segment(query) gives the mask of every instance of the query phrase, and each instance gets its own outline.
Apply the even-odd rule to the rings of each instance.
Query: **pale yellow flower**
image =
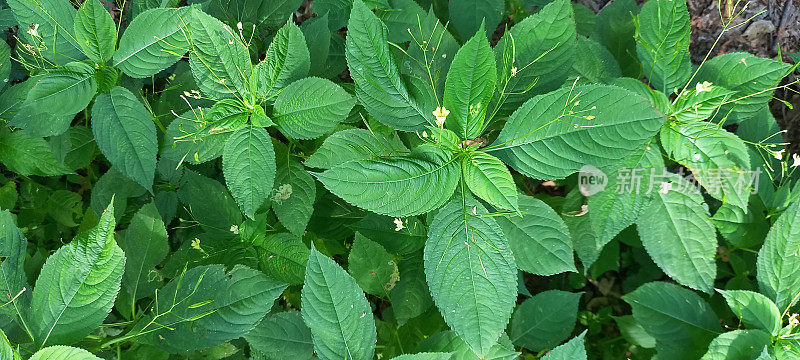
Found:
[[[432,113],[435,117],[437,126],[442,127],[444,124],[448,115],[451,112],[444,107],[437,107]]]

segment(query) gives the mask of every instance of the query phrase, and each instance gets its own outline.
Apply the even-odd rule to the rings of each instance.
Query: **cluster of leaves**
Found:
[[[800,296],[800,193],[797,157],[786,156],[779,129],[767,106],[776,88],[796,83],[793,65],[744,53],[729,53],[693,65],[689,58],[690,18],[684,0],[613,1],[598,14],[568,0],[536,1],[398,0],[124,1],[0,0],[0,24],[6,40],[0,47],[0,233],[0,359],[381,359],[414,360],[646,358],[796,360],[800,355],[800,320],[793,311]],[[608,175],[605,191],[589,194],[579,181],[586,166]],[[734,11],[723,20],[723,32],[741,24]],[[635,184],[616,174],[639,170]],[[763,176],[741,183],[755,169]]]

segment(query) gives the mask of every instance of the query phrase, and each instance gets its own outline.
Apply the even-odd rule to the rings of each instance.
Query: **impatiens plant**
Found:
[[[780,52],[775,60],[737,51],[691,63],[689,14],[684,0],[614,0],[598,13],[571,1],[437,0],[126,1],[0,0],[0,79],[0,272],[0,359],[385,359],[408,360],[540,359],[800,359],[800,195],[798,154],[788,154],[782,133],[768,106],[777,89],[793,90],[797,83],[796,67]],[[735,3],[721,19],[722,34],[744,23],[745,4]]]

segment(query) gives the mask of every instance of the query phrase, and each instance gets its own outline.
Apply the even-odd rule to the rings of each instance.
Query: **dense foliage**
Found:
[[[400,360],[545,359],[800,359],[800,194],[800,156],[787,154],[781,131],[767,106],[775,90],[797,84],[794,65],[737,51],[692,64],[689,57],[690,21],[685,0],[614,0],[597,14],[569,0],[188,0],[128,1],[0,0],[0,79],[0,248],[0,359],[393,359]],[[743,3],[727,2],[721,33],[742,24]]]

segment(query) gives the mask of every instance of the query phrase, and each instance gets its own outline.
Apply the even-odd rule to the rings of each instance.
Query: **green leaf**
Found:
[[[661,130],[660,138],[663,148],[671,158],[691,170],[695,178],[705,189],[708,194],[724,203],[730,204],[741,209],[746,209],[751,191],[751,173],[749,169],[750,161],[746,144],[735,135],[712,123],[699,121],[689,122],[671,122]]]
[[[584,52],[583,56],[576,57],[575,61],[572,66],[573,72],[579,83],[607,83],[607,80],[621,77],[621,72],[619,66],[611,53],[601,44],[594,40],[579,36],[577,42],[577,48]]]
[[[82,63],[69,63],[61,70],[52,70],[37,81],[28,94],[24,106],[43,110],[47,113],[54,115],[73,115],[83,110],[93,98],[97,90],[97,84],[93,75],[95,71],[89,66]]]
[[[0,239],[4,239],[0,244],[0,256],[3,260],[0,264],[0,294],[6,294],[0,301],[0,315],[6,315],[19,322],[23,320],[24,313],[29,305],[31,295],[28,289],[28,284],[23,265],[26,257],[27,240],[14,223],[11,212],[4,210],[0,210]]]
[[[300,236],[304,233],[313,212],[313,207],[316,197],[316,183],[314,179],[299,162],[289,158],[289,162],[279,161],[275,178],[274,185],[276,192],[271,196],[272,207],[281,224],[293,234]]]
[[[71,3],[59,0],[11,0],[7,1],[19,25],[22,43],[29,44],[36,48],[42,48],[41,55],[55,65],[63,65],[72,61],[78,61],[84,58],[73,32],[73,27],[76,11]]]
[[[109,314],[120,287],[120,283],[125,266],[125,255],[115,242],[114,235],[115,222],[113,204],[109,206],[101,217],[97,226],[87,232],[78,234],[72,242],[60,248],[48,258],[41,270],[33,291],[28,321],[36,344],[41,347],[52,344],[71,344],[79,341],[98,327]]]
[[[97,0],[86,0],[81,6],[75,18],[74,27],[75,39],[80,46],[83,52],[91,59],[100,63],[105,63],[113,57],[117,40],[117,32],[115,24],[106,8]]]
[[[415,354],[406,354],[402,355],[392,358],[392,360],[447,360],[451,359],[452,353],[417,353]]]
[[[348,25],[348,35],[346,39],[346,55],[351,75],[356,85],[356,95],[359,101],[371,115],[383,123],[394,128],[405,131],[421,130],[424,125],[433,125],[432,114],[433,109],[423,110],[412,97],[402,80],[396,63],[389,49],[387,28],[361,0],[355,0]]]
[[[400,278],[390,292],[390,298],[395,318],[400,326],[407,323],[411,319],[421,315],[434,305],[428,290],[424,270],[422,251],[404,257],[397,265],[399,270]]]
[[[163,220],[154,203],[147,203],[133,217],[129,226],[125,232],[121,246],[126,255],[126,268],[122,280],[122,288],[128,292],[134,301],[147,296],[151,296],[161,284],[153,275],[156,266],[164,260],[169,252],[168,235]]]
[[[248,50],[238,34],[227,25],[213,17],[197,9],[192,9],[191,20],[188,24],[191,50],[190,63],[193,76],[202,93],[214,99],[240,98],[249,92],[247,83],[251,73],[251,64]]]
[[[709,83],[698,83],[694,89],[689,88],[681,92],[675,100],[668,115],[675,118],[678,122],[687,122],[705,120],[714,116],[722,104],[732,96],[734,93],[720,86],[709,85]]]
[[[262,273],[242,265],[236,265],[228,271],[221,265],[208,265],[193,268],[180,275],[160,290],[157,300],[149,312],[133,328],[130,333],[137,334],[136,341],[155,346],[168,353],[179,353],[212,347],[240,337],[250,332],[269,311],[272,304],[285,289],[287,285],[269,279]]]
[[[300,27],[308,43],[306,43],[309,53],[310,60],[309,75],[324,77],[324,72],[330,52],[332,34],[328,26],[328,18],[326,14],[315,18],[309,19],[303,22]]]
[[[622,337],[631,344],[644,348],[655,348],[656,344],[656,339],[649,335],[642,326],[642,325],[637,322],[632,315],[623,315],[625,316],[613,317],[620,331]]]
[[[287,311],[268,314],[254,329],[244,336],[251,348],[261,352],[270,359],[285,359],[308,360],[313,359],[313,348],[311,332],[304,322],[300,311]]]
[[[254,71],[256,84],[255,89],[263,99],[272,97],[289,84],[304,77],[308,74],[310,66],[310,56],[305,37],[299,27],[290,21],[278,31],[268,49],[265,59],[255,67]]]
[[[587,355],[584,342],[584,337],[588,329],[566,343],[555,348],[542,358],[542,360],[587,360]]]
[[[634,18],[640,10],[635,0],[616,0],[603,7],[597,16],[594,31],[591,36],[592,39],[596,40],[607,48],[612,54],[619,64],[624,76],[638,79],[641,77],[642,67],[636,55],[635,29]]]
[[[699,358],[705,351],[712,339],[718,335],[721,330],[717,316],[706,301],[693,292],[673,284],[661,282],[650,282],[623,296],[623,299],[631,305],[634,318],[645,330],[649,334],[656,339],[656,348],[660,356],[673,359]]]
[[[774,300],[780,310],[796,303],[797,295],[800,291],[800,258],[797,254],[800,246],[800,200],[795,199],[791,205],[780,215],[768,233],[764,243],[759,252],[757,263],[757,277],[760,291],[769,298]]]
[[[431,146],[420,146],[410,156],[380,159],[351,161],[334,167],[315,176],[330,191],[353,205],[384,215],[403,217],[425,213],[440,207],[449,200],[459,182],[460,174],[457,158]]]
[[[276,171],[275,155],[270,135],[264,128],[248,126],[240,129],[230,136],[225,145],[223,156],[223,171],[227,185],[240,208],[248,217],[253,218],[255,213],[267,199],[273,187]]]
[[[496,218],[498,223],[503,230],[515,258],[517,267],[522,270],[537,275],[547,276],[569,271],[576,272],[573,256],[572,241],[568,230],[564,222],[552,208],[539,199],[522,195],[519,202],[519,212],[521,216],[516,214]]]
[[[772,338],[769,333],[759,330],[734,330],[734,331],[723,333],[713,340],[710,344],[707,351],[700,360],[723,360],[746,359],[752,359],[758,356],[764,348],[772,343]]]
[[[570,55],[576,51],[576,30],[571,2],[566,0],[556,0],[545,6],[538,12],[527,17],[507,31],[494,48],[498,69],[498,88],[502,90],[506,100],[501,100],[511,112],[532,96],[554,90],[562,85],[571,71],[575,56]]]
[[[743,290],[717,290],[725,299],[728,305],[733,312],[743,323],[752,328],[764,330],[776,336],[782,325],[781,313],[775,304],[770,299],[763,295],[755,292]]]
[[[654,175],[662,173],[665,167],[660,148],[654,143],[650,143],[642,153],[636,153],[623,160],[622,167],[607,172],[607,183],[604,191],[588,196],[587,205],[592,228],[597,237],[598,251],[607,244],[624,229],[635,223],[652,201],[655,193],[644,187],[655,181]]]
[[[68,128],[66,132],[58,136],[50,137],[48,141],[55,157],[58,160],[70,169],[77,169],[85,167],[94,159],[98,151],[91,130],[83,126],[75,126]]]
[[[489,154],[481,152],[474,152],[468,157],[463,157],[461,161],[463,178],[466,184],[473,194],[486,201],[493,206],[507,210],[518,211],[518,197],[516,187],[509,171],[505,164],[495,157]]]
[[[314,11],[319,16],[328,16],[329,20],[329,27],[331,31],[334,31],[342,28],[348,25],[348,21],[353,1],[349,0],[318,0],[314,5]]]
[[[305,166],[324,169],[329,169],[337,165],[354,160],[367,160],[393,156],[407,155],[409,151],[397,136],[387,136],[383,134],[365,129],[349,129],[334,133],[326,138],[320,148],[305,161]]]
[[[0,45],[0,81],[2,81],[4,85],[0,89],[3,89],[9,80],[9,76],[11,72],[12,63],[11,62],[11,50],[7,43],[3,42]]]
[[[773,92],[772,88],[778,86],[780,81],[789,70],[791,65],[768,58],[760,57],[744,52],[736,52],[717,56],[707,61],[699,69],[694,81],[700,82],[708,81],[715,85],[734,91],[727,105],[723,105],[714,119],[717,121],[726,116],[730,117],[727,123],[738,122],[753,118],[759,115],[763,108],[772,98]]]
[[[510,327],[510,338],[515,345],[520,346],[535,352],[541,350],[553,348],[569,337],[576,323],[578,306],[582,293],[573,293],[556,290],[548,290],[525,300],[516,310],[513,315]]]
[[[83,349],[66,346],[52,346],[40,350],[33,355],[29,360],[102,360],[102,359]]]
[[[29,136],[25,131],[20,131],[10,132],[5,129],[0,129],[0,163],[6,166],[9,170],[21,175],[27,176],[31,175],[48,176],[53,176],[73,173],[70,169],[66,167],[56,159],[48,143],[42,138]]]
[[[366,293],[383,297],[387,297],[399,279],[399,272],[398,267],[392,256],[381,246],[375,242],[357,233],[348,257],[348,271],[355,281]]]
[[[152,187],[155,171],[158,146],[155,126],[150,114],[135,95],[125,88],[117,86],[112,89],[110,93],[98,95],[92,108],[92,129],[99,149],[114,166],[122,173],[147,189]]]
[[[642,148],[655,134],[664,122],[664,116],[654,109],[648,100],[617,87],[601,85],[590,85],[559,89],[547,94],[534,97],[512,114],[496,141],[487,151],[498,151],[496,155],[515,169],[528,176],[539,179],[560,179],[572,174],[587,164],[600,168],[615,164]]]
[[[474,35],[483,28],[485,34],[481,34],[481,37],[485,38],[492,35],[500,22],[502,18],[505,8],[505,2],[502,0],[449,0],[449,14],[452,27],[459,34],[462,39],[468,38]]]
[[[1,329],[0,332],[0,358],[10,360],[22,360],[22,358],[17,351],[13,348],[5,334]]]
[[[413,41],[413,37],[409,29],[415,28],[419,28],[421,19],[425,19],[427,12],[418,4],[413,0],[390,0],[389,3],[391,9],[382,13],[378,13],[380,18],[386,25],[388,29],[388,41],[395,43],[403,43],[409,41]]]
[[[339,86],[326,79],[312,77],[303,79],[292,83],[282,90],[275,100],[273,111],[273,119],[282,133],[291,138],[298,139],[314,139],[331,132],[335,126],[345,119],[355,104],[355,99]]]
[[[285,22],[287,18],[301,6],[303,0],[262,0],[250,1],[228,0],[216,0],[209,2],[209,13],[231,23],[242,22],[246,22],[253,23],[259,26],[263,25],[268,26],[277,26]]]
[[[418,350],[425,351],[448,352],[452,353],[451,360],[513,360],[519,358],[520,353],[515,351],[514,346],[505,333],[501,334],[498,342],[492,347],[487,355],[483,357],[478,357],[468,345],[453,331],[447,330],[432,335],[421,342]]]
[[[357,222],[349,226],[352,230],[360,233],[370,239],[377,242],[392,254],[407,255],[415,252],[423,247],[427,239],[427,228],[424,223],[415,217],[407,217],[402,219],[370,213]],[[402,226],[398,226],[397,220],[402,221]]]
[[[113,65],[127,75],[136,78],[143,78],[152,76],[178,62],[189,49],[189,41],[185,24],[190,22],[190,8],[154,8],[141,13],[133,19],[120,39],[118,48],[113,58]]]
[[[514,257],[500,227],[492,217],[481,216],[488,212],[480,203],[471,199],[453,200],[439,211],[432,220],[424,253],[425,272],[431,295],[445,321],[478,356],[485,356],[497,341],[508,321],[516,301],[517,275]]]
[[[288,233],[279,233],[266,236],[263,242],[257,244],[256,248],[260,258],[259,265],[260,270],[270,277],[290,285],[298,285],[303,283],[305,270],[309,255],[309,250],[299,237]]]
[[[635,38],[637,42],[636,52],[642,64],[645,76],[654,88],[666,94],[670,94],[685,85],[691,76],[692,70],[689,53],[690,31],[690,18],[686,2],[682,1],[662,0],[649,1],[643,6],[637,17]]]
[[[235,115],[235,111],[229,108],[228,99],[216,103],[209,111],[197,110],[190,110],[171,121],[164,135],[165,139],[161,148],[161,156],[181,162],[186,161],[195,164],[207,162],[222,156],[226,141],[239,126],[229,123],[219,116]],[[226,109],[216,110],[221,107]]]
[[[376,340],[376,329],[371,307],[355,280],[331,259],[312,248],[306,269],[305,282],[302,291],[302,315],[305,322],[311,330],[314,346],[317,356],[324,360],[331,359],[369,360],[373,358]]]
[[[235,200],[229,193],[227,188],[219,182],[191,171],[185,170],[180,182],[177,193],[180,200],[185,206],[194,220],[198,221],[204,228],[205,232],[212,231],[219,233],[231,234],[229,230],[232,225],[238,225],[242,223],[242,213],[239,209]]]
[[[486,37],[482,34],[478,34],[465,43],[463,47],[456,53],[447,75],[445,86],[443,104],[450,112],[446,123],[448,128],[455,132],[464,139],[470,139],[480,136],[485,126],[485,119],[489,104],[493,97],[497,79],[497,69],[493,52]],[[466,3],[469,1],[458,1]]]
[[[639,235],[646,250],[655,263],[669,276],[681,284],[708,293],[713,292],[713,284],[716,274],[715,254],[717,250],[716,231],[709,219],[708,208],[699,192],[688,182],[679,176],[674,175],[665,178],[660,184],[653,201],[636,222]]]

